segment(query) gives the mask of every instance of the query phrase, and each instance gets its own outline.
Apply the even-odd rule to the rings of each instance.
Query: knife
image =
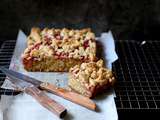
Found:
[[[25,75],[14,71],[12,70],[7,69],[4,67],[0,67],[0,70],[3,72],[9,77],[15,78],[22,81],[33,84],[36,87],[38,87],[42,89],[50,92],[58,96],[63,97],[63,98],[80,105],[92,110],[96,110],[96,105],[92,100],[87,97],[85,97],[77,93],[67,90],[63,88],[58,87],[52,84],[46,82],[42,82],[40,81]]]
[[[22,91],[30,95],[34,98],[43,106],[53,113],[57,115],[58,117],[62,118],[66,115],[67,111],[64,107],[52,99],[47,96],[44,92],[39,89],[33,84],[29,82],[23,80],[23,77],[26,77],[20,74],[17,74],[16,72],[9,70],[3,67],[0,67],[0,70],[8,76],[10,81],[14,84]]]

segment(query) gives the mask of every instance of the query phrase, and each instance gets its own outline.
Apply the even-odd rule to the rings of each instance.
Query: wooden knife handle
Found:
[[[47,96],[44,92],[35,87],[29,87],[25,89],[25,92],[35,98],[39,103],[50,111],[55,114],[59,117],[62,118],[66,115],[67,111],[64,107],[52,99]]]
[[[80,105],[92,110],[95,110],[96,108],[96,104],[91,100],[87,97],[85,97],[77,93],[73,92],[70,91],[62,88],[56,87],[55,85],[48,83],[42,83],[40,86],[41,89],[44,89],[55,94],[68,100]]]

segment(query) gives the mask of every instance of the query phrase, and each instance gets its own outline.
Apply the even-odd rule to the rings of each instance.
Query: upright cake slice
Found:
[[[113,75],[112,71],[109,70],[103,67],[103,62],[104,61],[100,60],[97,62],[82,63],[81,65],[77,65],[73,67],[69,70],[69,80],[68,84],[70,88],[79,93],[88,97],[93,97],[98,93],[109,87],[113,85],[115,81],[114,75]]]
[[[65,29],[50,29],[46,28],[42,30],[38,28],[32,28],[30,35],[28,37],[28,46],[25,50],[22,56],[22,60],[24,65],[24,68],[29,71],[67,71],[72,67],[83,62],[87,62],[94,61],[96,57],[96,49],[95,36],[93,32],[92,33],[90,29],[87,29],[75,30],[63,28]]]

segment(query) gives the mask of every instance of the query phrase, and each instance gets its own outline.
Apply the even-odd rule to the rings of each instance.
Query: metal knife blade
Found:
[[[24,89],[29,86],[33,86],[38,88],[38,87],[44,90],[46,90],[54,94],[64,98],[75,103],[83,106],[92,110],[95,110],[96,109],[96,105],[93,101],[88,98],[74,92],[67,90],[63,88],[60,88],[52,84],[48,83],[46,83],[42,82],[30,77],[20,73],[16,72],[12,70],[10,70],[4,67],[0,67],[0,70],[6,74],[11,80],[14,83],[18,86],[18,85],[22,88]]]
[[[37,87],[43,82],[39,81],[38,80],[23,74],[12,70],[10,70],[4,67],[0,67],[0,69],[3,73],[7,74],[5,75],[12,79],[11,81],[17,85],[19,85],[23,87],[26,87],[23,85],[35,85]]]
[[[38,84],[42,82],[35,82],[37,83],[36,85],[32,84],[32,82],[25,81],[24,79],[34,80],[33,79],[33,78],[27,76],[20,73],[18,73],[12,70],[10,70],[4,67],[0,67],[0,70],[8,76],[10,81],[18,87],[23,91],[28,94],[32,96],[34,98],[43,106],[53,113],[60,117],[60,118],[64,117],[67,112],[67,110],[61,105],[52,99],[50,98],[46,95],[45,95],[43,91],[39,90],[36,86]]]

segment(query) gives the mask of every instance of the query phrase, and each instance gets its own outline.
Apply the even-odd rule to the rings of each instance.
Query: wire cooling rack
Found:
[[[115,62],[114,66],[113,64],[113,69],[116,73],[118,81],[117,84],[116,92],[117,98],[115,99],[116,101],[117,109],[160,109],[160,51],[159,53],[160,47],[160,42],[158,41],[148,41],[144,44],[139,44],[141,43],[131,40],[116,41],[116,50],[119,57],[119,60]]]
[[[14,40],[10,40],[3,42],[3,44],[1,45],[0,52],[0,66],[5,66],[9,68],[10,63],[14,49],[16,41]],[[13,95],[18,93],[12,90],[9,90],[0,88],[0,95],[4,94],[7,95]],[[1,72],[0,73],[0,86],[1,86],[6,76]]]
[[[160,51],[159,53],[160,47],[160,42],[158,41],[147,41],[146,44],[141,44],[138,42],[131,40],[119,40],[121,41],[116,41],[116,50],[119,57],[119,61],[118,59],[113,65],[113,71],[116,73],[117,77],[117,86],[115,90],[116,91],[116,95],[117,97],[115,98],[117,109],[160,109]],[[3,42],[3,43],[0,50],[0,65],[5,65],[3,66],[9,67],[10,62],[14,49],[16,40],[10,40]],[[17,94],[15,91],[0,89],[0,94],[11,95]],[[5,78],[4,74],[0,72],[0,84],[1,86]]]

